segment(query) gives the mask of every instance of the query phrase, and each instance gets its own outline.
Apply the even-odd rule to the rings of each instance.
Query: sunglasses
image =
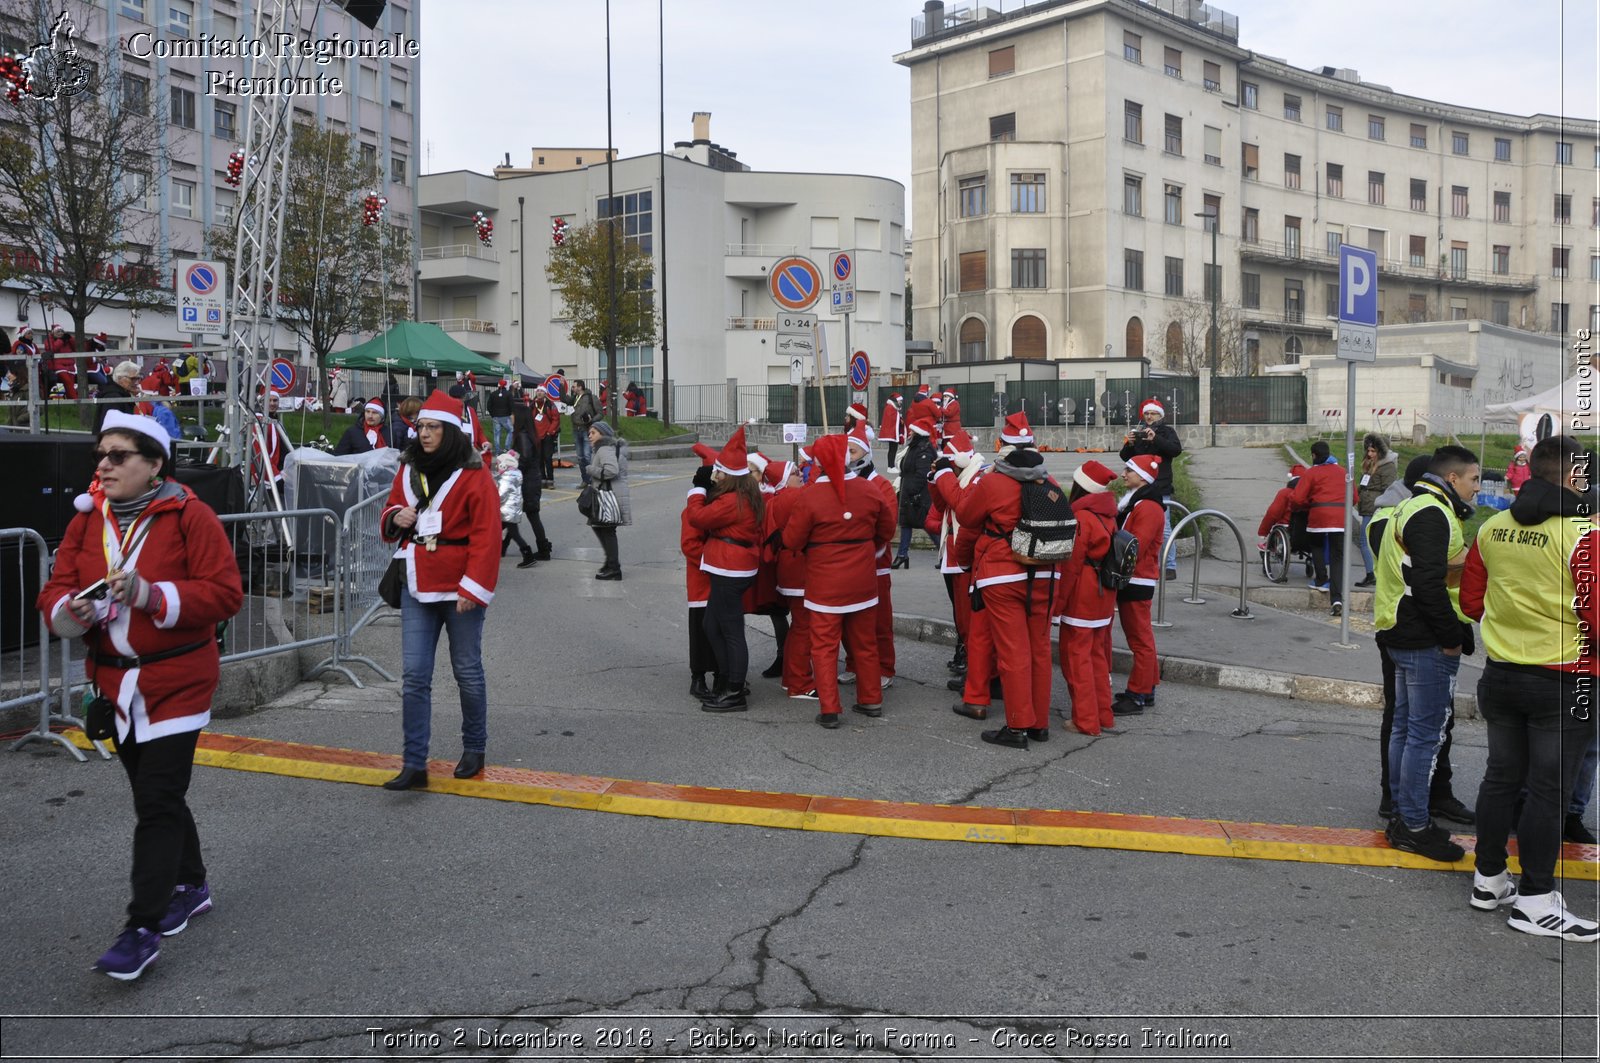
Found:
[[[107,461],[114,467],[121,467],[128,458],[138,454],[136,450],[121,449],[101,450],[97,449],[93,452],[97,465],[103,461]]]

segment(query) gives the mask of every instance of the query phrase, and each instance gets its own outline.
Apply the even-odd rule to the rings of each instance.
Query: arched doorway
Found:
[[[1042,319],[1034,315],[1026,315],[1014,321],[1011,334],[1011,357],[1019,359],[1031,359],[1039,360],[1047,358],[1047,329]]]
[[[1134,316],[1129,319],[1126,327],[1125,338],[1125,357],[1130,358],[1142,358],[1144,354],[1144,328],[1140,317]]]
[[[1175,321],[1167,325],[1165,337],[1165,355],[1167,367],[1173,369],[1181,368],[1183,361],[1183,331],[1181,325]]]
[[[987,360],[987,330],[982,318],[970,317],[961,323],[959,334],[959,357],[961,362],[975,362]]]

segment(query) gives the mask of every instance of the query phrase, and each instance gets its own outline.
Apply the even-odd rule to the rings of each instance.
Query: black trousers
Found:
[[[558,441],[554,435],[540,441],[539,468],[541,478],[546,481],[554,481],[554,462]]]
[[[1383,644],[1378,643],[1381,660],[1384,704],[1380,726],[1381,795],[1387,796],[1391,793],[1390,784],[1388,752],[1394,717],[1396,672],[1394,663]],[[1453,772],[1450,757],[1456,713],[1451,712],[1446,723],[1445,734],[1436,760],[1429,791],[1430,803],[1453,796],[1452,787]]]
[[[754,577],[732,577],[710,574],[711,589],[708,604],[704,611],[704,630],[716,659],[717,671],[729,685],[742,686],[747,676],[749,660],[742,600],[744,592],[754,583]]]
[[[618,540],[616,526],[608,525],[591,525],[592,530],[599,541],[604,551],[605,560],[602,567],[608,570],[620,570]]]
[[[1505,666],[1492,661],[1487,664],[1478,685],[1479,708],[1487,726],[1488,758],[1477,802],[1478,831],[1476,866],[1478,873],[1491,877],[1506,869],[1506,843],[1513,826],[1516,830],[1522,871],[1518,893],[1529,896],[1550,893],[1555,887],[1555,867],[1560,851],[1565,814],[1579,766],[1596,727],[1596,681],[1591,677],[1545,669],[1531,670]],[[1518,800],[1523,800],[1519,821],[1512,821]]]
[[[1342,602],[1344,598],[1342,585],[1343,567],[1344,535],[1340,533],[1314,533],[1309,533],[1312,545],[1311,554],[1315,579],[1320,584],[1327,584],[1330,589],[1330,602]]]
[[[524,558],[532,554],[532,549],[522,536],[518,524],[503,523],[502,557],[511,542],[516,542]]]
[[[717,660],[711,643],[705,631],[705,605],[688,608],[689,658],[690,673],[695,676],[702,676],[717,671]]]
[[[889,441],[886,459],[886,467],[890,468],[894,467],[897,452],[899,444],[893,441]]]
[[[131,877],[132,897],[127,908],[127,926],[156,930],[177,885],[199,885],[207,880],[196,826],[185,800],[190,781],[199,730],[138,742],[132,733],[116,746],[119,758],[129,778],[136,816]]]

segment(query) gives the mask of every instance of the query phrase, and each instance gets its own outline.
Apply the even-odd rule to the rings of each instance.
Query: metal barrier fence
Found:
[[[65,699],[60,714],[52,710],[52,659],[49,633],[43,615],[34,608],[37,595],[48,578],[49,548],[43,537],[31,529],[0,529],[0,599],[4,609],[0,625],[0,710],[38,708],[37,726],[11,744],[10,749],[17,750],[33,742],[53,742],[61,745],[80,761],[87,759],[71,742],[51,730],[52,724],[77,725],[80,721],[69,713]]]
[[[727,386],[723,384],[708,384],[704,385],[673,385],[672,415],[675,423],[684,424],[708,421],[725,421],[730,419],[727,398]]]
[[[350,642],[356,634],[379,616],[387,608],[378,596],[378,586],[395,550],[394,544],[383,542],[379,532],[379,515],[388,497],[384,494],[374,494],[349,509],[344,516],[342,527],[343,552],[340,573],[343,624],[340,628],[340,638],[335,644],[334,662],[361,663],[391,682],[396,677],[369,658],[354,654]],[[363,685],[341,664],[340,669],[358,688]]]
[[[753,420],[757,421],[766,420],[769,415],[769,385],[749,386],[737,386],[736,397],[738,406],[736,420],[742,423],[747,423]]]

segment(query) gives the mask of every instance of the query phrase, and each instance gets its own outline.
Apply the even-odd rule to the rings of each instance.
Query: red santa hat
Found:
[[[1306,466],[1297,463],[1291,466],[1287,474],[1287,479],[1293,480],[1304,474],[1307,470]]]
[[[747,457],[750,465],[758,476],[764,476],[766,470],[772,461],[757,449],[750,448]]]
[[[898,403],[902,401],[902,397],[900,393],[896,392],[891,395],[889,401],[893,402]]]
[[[816,461],[829,481],[841,503],[845,502],[845,469],[848,446],[847,437],[840,435],[828,435],[817,440],[812,450]]]
[[[926,417],[922,417],[910,421],[908,426],[910,430],[926,437],[931,437],[934,425],[932,420]]]
[[[429,396],[418,411],[417,420],[431,419],[467,431],[463,421],[463,405],[460,400],[450,397],[446,392],[435,389]]]
[[[947,389],[942,392],[942,398],[946,401],[958,400],[957,394],[951,390]]]
[[[700,459],[703,466],[713,466],[717,459],[718,453],[716,449],[705,444],[696,442],[692,447],[694,454]]]
[[[1136,472],[1146,484],[1153,484],[1160,470],[1161,460],[1159,455],[1144,454],[1135,456],[1126,460],[1126,466]]]
[[[1010,415],[1006,418],[999,438],[1005,443],[1020,446],[1034,446],[1035,439],[1025,412],[1020,411]]]
[[[30,325],[25,324],[20,326],[17,332],[18,339],[31,336],[33,331]]]
[[[803,464],[808,464],[814,462],[814,457],[811,451],[804,445],[797,446],[797,454]]]
[[[1158,398],[1152,397],[1142,403],[1140,410],[1140,416],[1154,411],[1164,418],[1165,414],[1165,408]]]
[[[951,456],[960,455],[968,455],[974,452],[974,443],[969,433],[963,427],[957,426],[945,436],[943,443],[943,451]]]
[[[930,392],[929,385],[925,384],[919,386],[915,397],[918,399],[926,399]]]
[[[108,345],[108,337],[105,331],[102,331],[90,338],[91,349],[98,351],[103,351],[107,349]]]
[[[734,432],[719,454],[713,468],[727,476],[745,476],[751,472],[746,446],[745,426],[741,425]]]
[[[860,447],[864,454],[871,454],[871,444],[866,434],[865,423],[857,421],[847,434],[847,451],[849,445],[855,445]]]
[[[1088,493],[1100,493],[1106,491],[1117,478],[1117,474],[1099,461],[1091,459],[1078,468],[1073,475],[1074,482]]]
[[[364,409],[376,411],[381,415],[386,412],[384,405],[380,398],[370,398],[364,404]]]
[[[869,414],[863,403],[852,403],[847,410],[847,416],[854,418],[864,423],[868,420]]]
[[[787,461],[770,461],[762,474],[764,485],[774,491],[783,489],[786,485],[788,480],[795,470],[794,463]]]

